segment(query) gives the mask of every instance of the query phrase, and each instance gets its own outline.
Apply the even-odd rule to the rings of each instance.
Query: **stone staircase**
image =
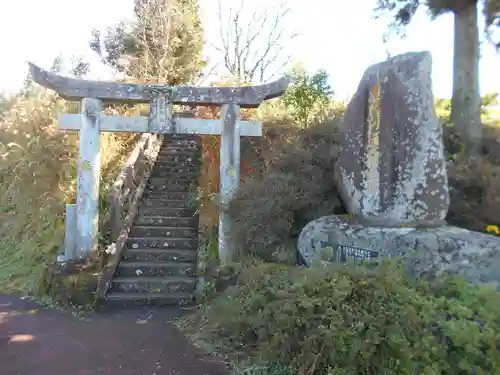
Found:
[[[197,261],[198,217],[193,199],[199,173],[199,160],[201,152],[201,138],[193,135],[165,135],[162,144],[132,227],[125,245],[124,254],[116,270],[105,298],[105,304],[109,306],[184,306],[192,303],[197,280],[196,275]]]

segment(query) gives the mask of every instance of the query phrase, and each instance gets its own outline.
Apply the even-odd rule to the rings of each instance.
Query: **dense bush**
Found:
[[[500,125],[488,120],[489,125],[484,125],[481,154],[473,158],[464,157],[461,153],[462,147],[452,125],[448,123],[448,119],[444,116],[444,143],[447,156],[450,160],[447,168],[450,190],[451,201],[447,219],[450,224],[476,231],[484,231],[488,225],[500,225],[500,218],[498,214],[500,210]]]
[[[272,128],[267,126],[265,139],[269,142],[265,149],[261,148],[264,166],[260,173],[256,173],[244,180],[236,196],[230,204],[229,212],[235,224],[232,229],[231,235],[240,253],[258,255],[266,260],[273,259],[273,253],[278,249],[293,248],[295,240],[303,226],[313,219],[336,212],[341,207],[333,178],[333,168],[336,155],[336,119],[322,124],[303,129],[288,127],[285,132],[278,122]],[[270,135],[274,130],[275,136]]]
[[[468,160],[459,160],[450,163],[448,170],[451,202],[447,217],[447,220],[450,224],[476,231],[485,231],[488,225],[500,225],[500,165],[494,163],[487,157],[482,156],[476,159]]]
[[[332,266],[321,271],[295,267],[268,265],[254,267],[241,274],[239,287],[231,293],[216,300],[206,311],[201,337],[217,345],[219,350],[250,356],[260,362],[272,364],[273,371],[288,374],[345,375],[428,375],[500,374],[500,299],[495,291],[470,285],[457,278],[448,278],[435,281],[432,285],[421,281],[410,281],[399,267],[389,262],[373,267]]]
[[[269,367],[248,374],[276,375],[309,374],[321,375],[396,374],[420,375],[475,374],[500,374],[500,362],[498,355],[500,348],[500,300],[496,292],[468,284],[456,278],[435,280],[432,285],[408,280],[402,271],[390,263],[372,268],[334,267],[321,271],[269,264],[255,267],[231,269],[229,274],[219,272],[214,277],[214,292],[221,291],[216,282],[223,278],[223,288],[235,281],[234,273],[240,273],[237,287],[228,289],[225,296],[218,298],[206,311],[202,336],[226,351],[262,361]],[[282,249],[290,255],[294,252],[296,237],[307,222],[317,217],[344,211],[334,184],[333,168],[336,152],[335,120],[303,130],[294,126],[289,118],[276,116],[273,122],[265,122],[265,138],[243,140],[242,153],[256,172],[244,179],[237,195],[230,205],[230,213],[236,223],[231,233],[244,260],[255,256],[268,261],[283,262],[276,254]],[[444,140],[448,163],[451,202],[448,223],[483,232],[488,224],[499,224],[500,198],[500,128],[491,121],[485,126],[482,155],[464,160],[452,126],[446,101],[437,102],[437,111],[444,124]]]

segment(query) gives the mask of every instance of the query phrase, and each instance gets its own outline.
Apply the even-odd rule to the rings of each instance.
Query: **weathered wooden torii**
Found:
[[[220,159],[220,197],[222,208],[219,218],[219,254],[222,262],[227,261],[229,256],[227,237],[230,221],[224,209],[239,183],[240,175],[240,136],[262,136],[262,124],[257,121],[238,121],[240,108],[256,108],[264,101],[281,96],[290,84],[286,77],[271,83],[257,86],[231,87],[206,87],[172,86],[157,84],[134,84],[84,80],[65,77],[46,71],[29,62],[32,77],[35,82],[58,93],[62,98],[73,101],[81,99],[81,114],[63,114],[59,121],[60,129],[80,132],[77,190],[77,228],[76,241],[77,253],[88,257],[97,247],[99,212],[100,147],[100,132],[125,132],[171,134],[200,134],[221,136]],[[221,120],[206,120],[186,118],[174,118],[172,104],[191,105],[222,106]],[[108,116],[101,114],[104,103],[149,103],[150,109],[149,117],[137,116]]]

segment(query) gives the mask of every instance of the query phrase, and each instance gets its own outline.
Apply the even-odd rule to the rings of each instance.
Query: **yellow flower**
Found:
[[[500,228],[498,226],[494,225],[490,225],[486,226],[486,232],[489,233],[495,233],[496,235],[500,235]]]

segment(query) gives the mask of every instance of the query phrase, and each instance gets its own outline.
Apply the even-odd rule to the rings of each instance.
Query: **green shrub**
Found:
[[[443,278],[430,284],[422,281],[409,281],[402,269],[390,263],[369,267],[333,266],[319,270],[273,265],[259,266],[247,271],[246,279],[242,279],[236,292],[219,299],[207,309],[201,338],[216,343],[218,349],[251,356],[258,363],[271,363],[274,369],[290,369],[289,373],[327,375],[431,375],[500,374],[500,300],[497,293],[487,288],[470,285],[456,278]]]
[[[293,83],[283,96],[282,100],[289,110],[295,121],[304,127],[308,126],[314,114],[315,109],[326,107],[330,102],[330,97],[333,93],[328,82],[329,76],[325,70],[320,70],[311,75],[301,69],[294,69],[291,74]]]
[[[325,215],[344,212],[338,212],[340,205],[337,191],[334,185],[334,162],[336,155],[336,120],[304,129],[291,128],[287,136],[279,132],[265,154],[264,167],[261,173],[256,173],[244,180],[234,199],[230,202],[229,213],[234,223],[232,227],[231,235],[240,254],[258,256],[265,260],[276,259],[275,252],[280,252],[284,249],[294,249],[295,241],[300,231],[309,221]],[[267,139],[273,138],[267,134]]]
[[[217,228],[204,228],[200,232],[199,238],[198,255],[198,269],[197,273],[204,276],[210,274],[211,270],[217,268],[219,264],[218,243],[218,235]]]

